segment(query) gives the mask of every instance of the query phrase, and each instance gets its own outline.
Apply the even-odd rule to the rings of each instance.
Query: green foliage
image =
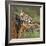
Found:
[[[34,30],[33,32],[23,32],[21,38],[36,38],[40,37],[40,32],[38,32]]]

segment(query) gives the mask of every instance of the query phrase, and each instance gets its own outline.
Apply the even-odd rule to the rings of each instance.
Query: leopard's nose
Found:
[[[29,23],[31,22],[30,20]]]
[[[32,22],[33,21],[29,21],[30,25]]]

